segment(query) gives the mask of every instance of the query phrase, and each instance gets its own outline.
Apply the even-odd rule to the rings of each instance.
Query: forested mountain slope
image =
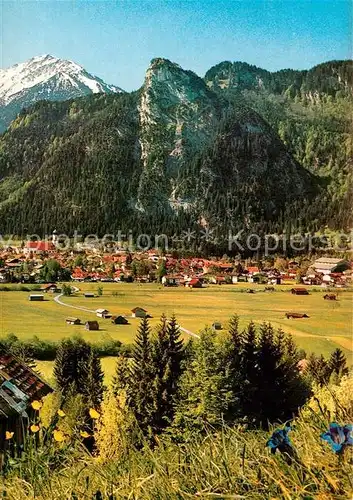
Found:
[[[213,231],[215,245],[222,246],[229,232],[244,229],[249,232],[315,230],[327,224],[334,228],[348,227],[351,221],[349,201],[351,185],[351,141],[349,118],[352,107],[350,66],[347,62],[322,65],[320,78],[328,78],[317,90],[304,88],[310,72],[285,71],[277,84],[270,73],[239,63],[223,63],[209,71],[204,79],[165,59],[154,59],[147,71],[144,84],[139,92],[109,95],[99,94],[62,102],[40,102],[22,112],[0,139],[0,233],[48,233],[53,227],[70,234],[76,229],[84,233],[115,233],[119,230],[154,234],[163,232],[177,236],[189,228]],[[226,65],[229,84],[218,85],[223,78]],[[240,86],[233,82],[245,80],[249,83]]]
[[[284,70],[272,73],[244,63],[235,63],[225,62],[211,68],[204,76],[208,86],[221,94],[235,100],[240,94],[250,107],[258,112],[274,129],[297,161],[312,173],[325,179],[327,184],[326,192],[320,194],[322,208],[325,212],[327,224],[335,228],[348,228],[352,223],[353,177],[352,163],[353,153],[352,137],[353,95],[353,61],[333,61],[316,66],[307,71]]]

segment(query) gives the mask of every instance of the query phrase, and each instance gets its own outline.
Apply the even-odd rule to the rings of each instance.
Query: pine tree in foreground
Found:
[[[84,398],[86,402],[94,407],[99,405],[102,399],[103,393],[103,373],[101,367],[100,360],[89,344],[79,337],[74,339],[66,339],[62,341],[58,348],[54,364],[54,376],[58,387],[62,394],[64,401],[67,394],[81,394]]]
[[[194,354],[180,380],[180,396],[176,411],[173,427],[176,434],[188,432],[203,431],[208,426],[217,427],[221,425],[223,421],[223,417],[227,410],[230,396],[223,370],[223,360],[220,347],[217,343],[215,333],[210,330],[205,330],[201,335],[199,340],[194,343]]]
[[[331,374],[334,378],[334,383],[338,385],[342,377],[348,374],[349,370],[347,366],[347,361],[345,356],[341,349],[337,348],[331,355],[328,362],[330,368]]]
[[[129,364],[129,358],[121,354],[117,359],[115,371],[115,375],[113,376],[112,387],[113,392],[116,396],[121,390],[126,390],[128,389],[130,373]]]
[[[128,391],[128,401],[129,405],[132,410],[137,422],[145,436],[151,436],[153,427],[155,413],[154,410],[154,380],[156,375],[152,357],[152,347],[150,339],[150,330],[149,323],[147,318],[143,318],[138,329],[133,350],[130,371]]]
[[[241,369],[241,363],[242,359],[241,355],[243,343],[242,335],[239,330],[239,318],[237,315],[233,315],[229,321],[228,330],[222,344],[222,355],[224,359],[223,366],[224,375],[229,389],[231,391],[232,397],[229,403],[229,407],[225,416],[226,420],[230,422],[236,420],[237,416],[239,416],[239,400],[243,384]]]
[[[305,380],[300,374],[297,362],[298,356],[292,351],[290,356],[289,353],[292,348],[290,342],[285,342],[282,331],[275,333],[271,325],[263,323],[260,328],[258,340],[257,361],[256,366],[258,374],[252,409],[250,406],[250,416],[253,423],[257,426],[267,427],[268,422],[285,421],[291,418],[305,402],[310,395],[310,390]]]
[[[309,356],[307,366],[305,372],[309,378],[309,380],[313,381],[321,387],[328,384],[331,376],[331,368],[328,362],[323,355],[317,356],[313,353]]]
[[[163,315],[157,333],[157,337],[154,342],[153,357],[156,375],[154,383],[155,428],[157,432],[166,428],[173,420],[179,381],[182,371],[182,364],[184,356],[184,349],[183,342],[180,337],[180,330],[174,315],[168,323]]]
[[[247,325],[247,329],[243,331],[242,336],[241,364],[240,373],[241,383],[242,385],[239,397],[239,407],[238,412],[243,416],[248,416],[251,412],[254,399],[257,389],[257,383],[258,381],[256,365],[257,359],[257,337],[255,324],[251,322]]]
[[[80,361],[80,376],[84,382],[82,386],[82,393],[88,405],[93,408],[99,407],[103,399],[103,389],[104,373],[102,369],[100,360],[95,351],[92,348],[88,358],[89,359]]]

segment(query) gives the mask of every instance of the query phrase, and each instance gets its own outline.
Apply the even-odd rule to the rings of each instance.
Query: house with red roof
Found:
[[[185,283],[185,286],[189,288],[201,288],[202,286],[202,284],[200,280],[196,278],[194,278],[189,281]]]
[[[259,274],[260,272],[259,268],[256,266],[249,266],[247,269],[249,275]]]
[[[56,251],[56,247],[54,245],[51,241],[28,241],[25,246],[23,250],[25,255],[32,254],[50,253],[54,253]]]

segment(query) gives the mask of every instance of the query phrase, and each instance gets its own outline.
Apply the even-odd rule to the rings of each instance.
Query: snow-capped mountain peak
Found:
[[[105,83],[102,79],[89,73],[81,66],[73,61],[60,59],[49,54],[34,57],[25,62],[13,65],[9,68],[0,70],[0,120],[7,126],[10,122],[23,107],[27,107],[39,100],[65,100],[94,93],[117,93],[124,92],[119,87]]]

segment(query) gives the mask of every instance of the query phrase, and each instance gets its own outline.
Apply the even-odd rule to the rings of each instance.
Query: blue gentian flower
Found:
[[[339,425],[335,422],[329,424],[329,430],[324,433],[319,437],[329,443],[331,447],[334,452],[339,453],[347,446],[353,446],[353,438],[352,434],[353,428],[352,424],[349,424],[342,426]]]
[[[270,439],[267,441],[266,446],[270,448],[272,454],[275,454],[278,449],[282,453],[286,452],[292,454],[293,450],[292,444],[288,435],[292,427],[286,425],[283,429],[276,429],[273,433]]]

